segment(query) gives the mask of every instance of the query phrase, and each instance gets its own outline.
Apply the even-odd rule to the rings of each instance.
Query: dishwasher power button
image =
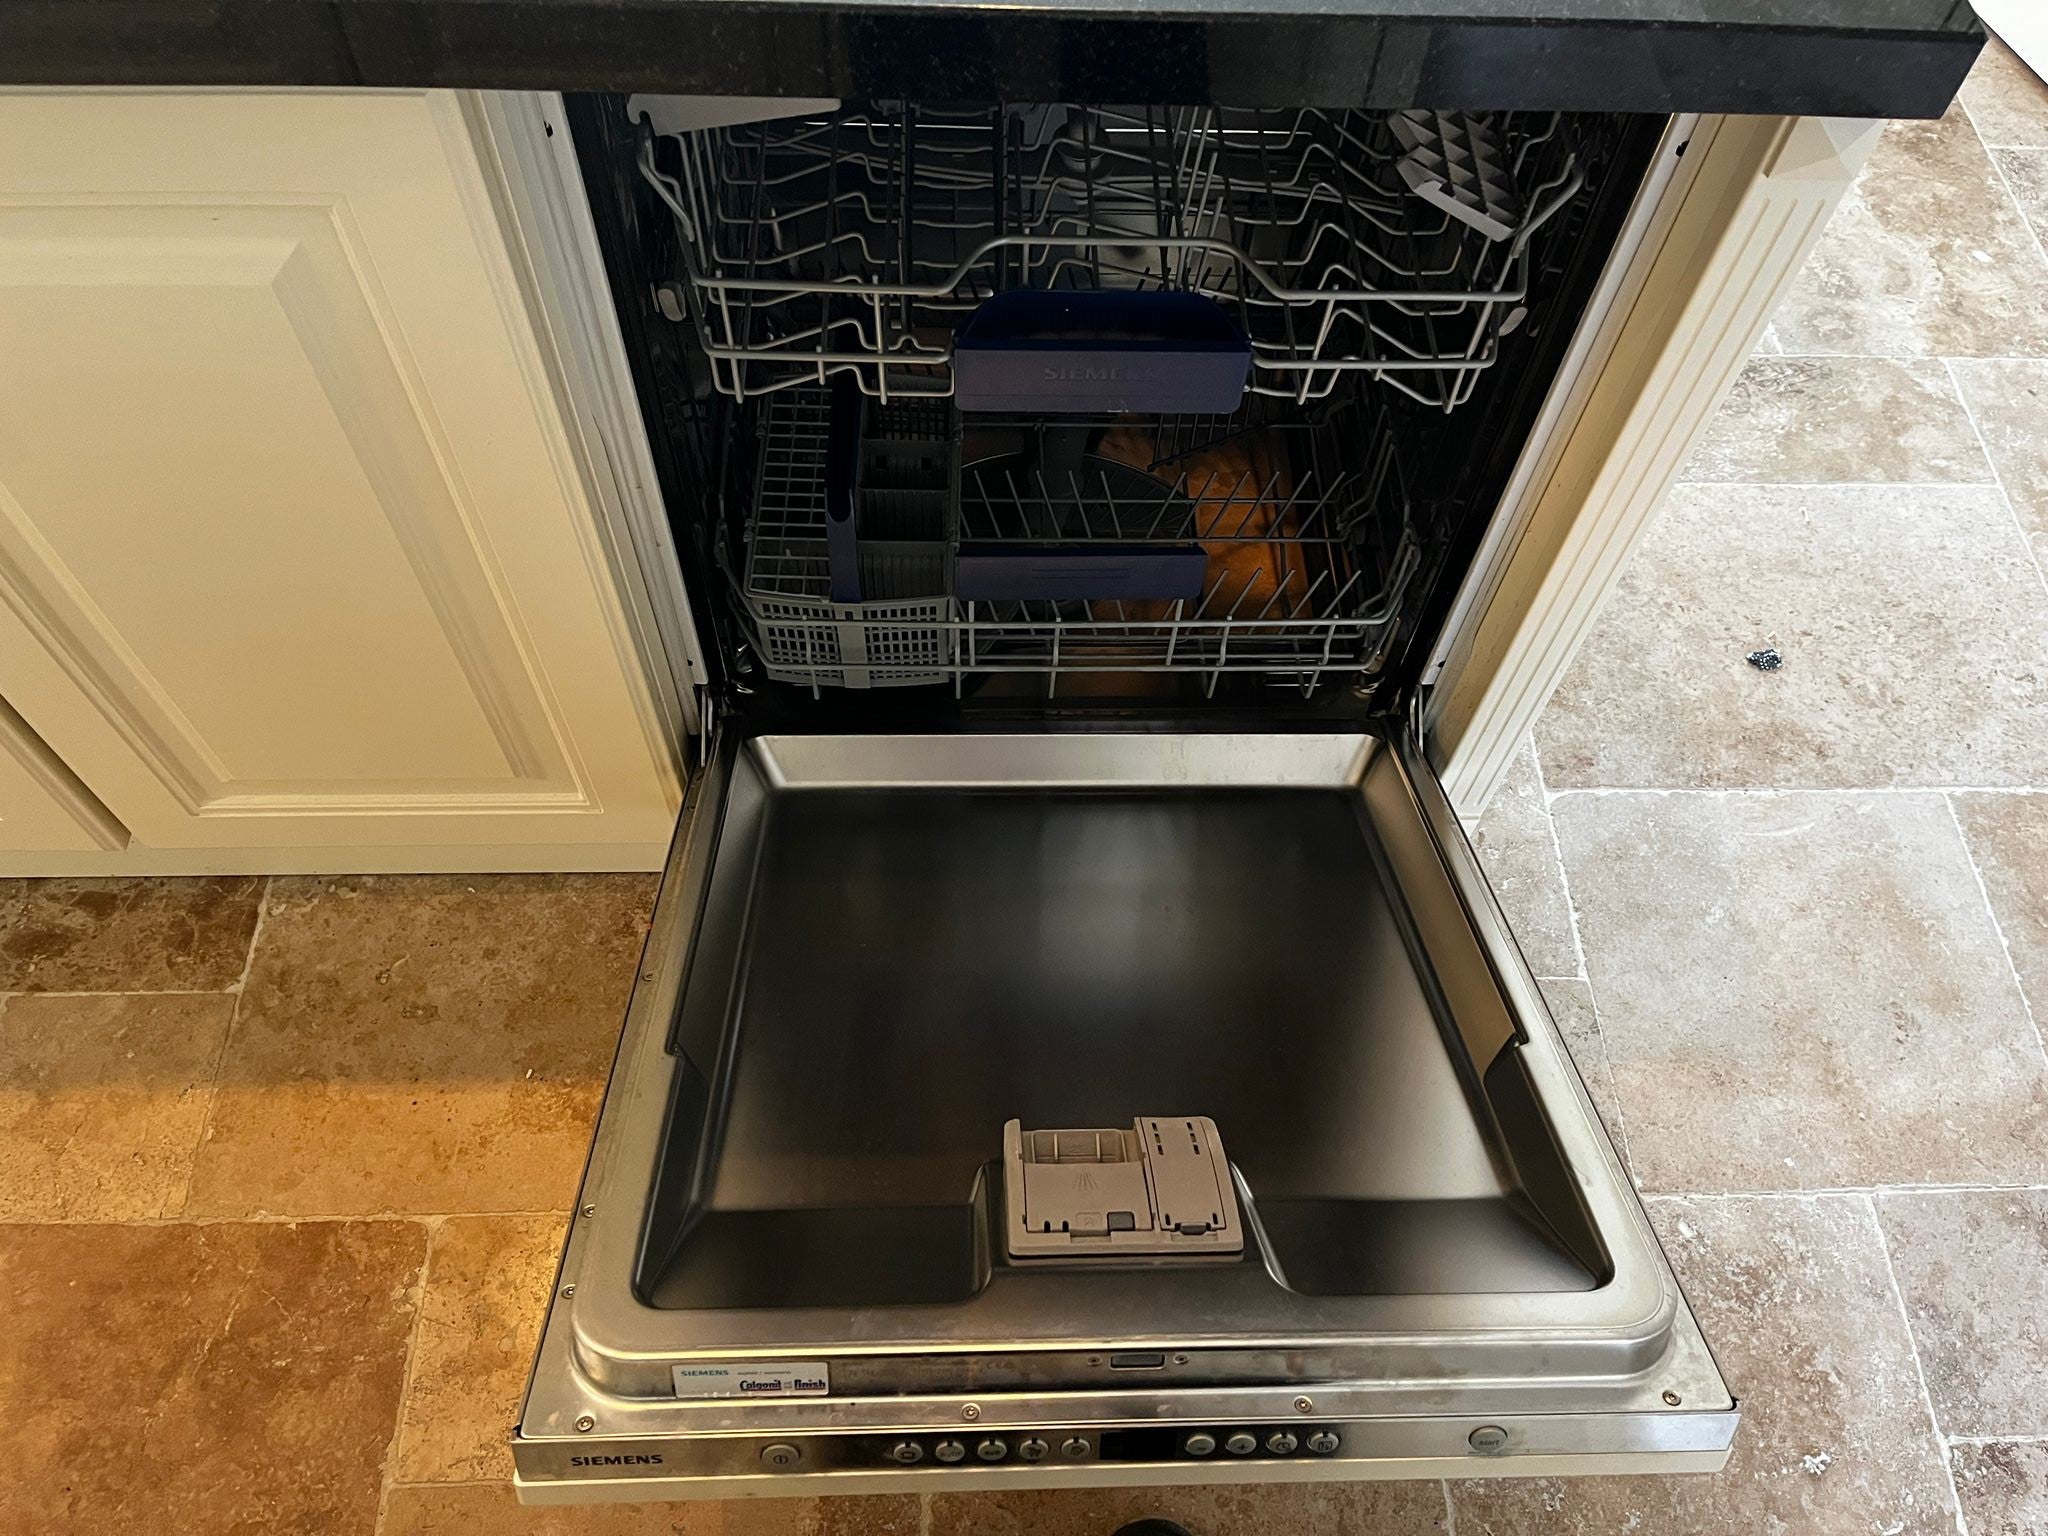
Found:
[[[801,1447],[785,1442],[776,1442],[765,1446],[760,1453],[760,1461],[771,1470],[782,1471],[792,1470],[800,1466],[805,1458]]]

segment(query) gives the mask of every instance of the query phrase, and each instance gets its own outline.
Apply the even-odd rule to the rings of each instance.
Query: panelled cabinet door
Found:
[[[366,866],[436,868],[658,865],[679,797],[677,775],[601,546],[459,102],[447,93],[0,95],[0,516],[0,692],[145,848],[384,848]]]
[[[127,842],[127,832],[105,811],[4,701],[0,701],[0,872],[11,862],[7,855],[70,854],[107,854],[121,849]]]

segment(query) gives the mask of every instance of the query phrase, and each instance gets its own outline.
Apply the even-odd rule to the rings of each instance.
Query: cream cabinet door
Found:
[[[436,868],[657,867],[679,802],[678,770],[550,390],[545,363],[459,102],[449,93],[133,93],[0,95],[0,693],[147,850],[210,850],[191,867]]]
[[[4,701],[0,701],[0,870],[4,870],[10,856],[51,854],[103,855],[125,847],[127,832],[105,811]]]

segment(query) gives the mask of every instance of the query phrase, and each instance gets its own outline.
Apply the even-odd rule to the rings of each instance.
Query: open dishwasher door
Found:
[[[761,736],[717,747],[679,831],[515,1442],[519,1495],[531,1502],[1009,1486],[1717,1469],[1727,1459],[1737,1412],[1439,787],[1413,744],[1364,733],[1075,733]]]

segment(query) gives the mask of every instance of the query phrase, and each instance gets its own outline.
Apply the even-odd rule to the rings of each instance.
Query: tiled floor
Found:
[[[1723,1477],[868,1500],[536,1512],[512,1503],[504,1445],[653,888],[644,878],[0,883],[0,1324],[0,1533],[236,1532],[806,1536],[1094,1536],[1139,1513],[1176,1512],[1202,1535],[1525,1533],[2011,1533],[2048,1531],[2048,1064],[2035,1014],[2048,1018],[2048,176],[2048,92],[1995,52],[1944,123],[1898,126],[1787,305],[1482,827],[1483,851],[1534,968],[1747,1411],[1736,1460]],[[1741,659],[1767,643],[1786,657],[1769,675]]]

